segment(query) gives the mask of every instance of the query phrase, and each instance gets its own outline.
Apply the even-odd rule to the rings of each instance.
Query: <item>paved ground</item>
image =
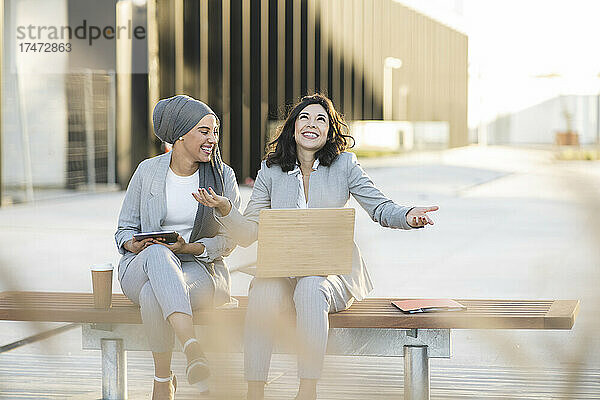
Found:
[[[600,375],[597,370],[574,368],[567,371],[553,368],[540,367],[536,368],[465,365],[446,364],[431,367],[431,398],[440,400],[471,399],[521,400],[528,399],[597,399],[600,388]],[[4,355],[0,364],[0,377],[2,384],[0,398],[15,400],[38,399],[51,400],[98,400],[101,385],[100,360],[92,351],[87,354],[74,356],[10,354]],[[403,378],[402,359],[387,358],[330,356],[326,358],[324,374],[319,386],[319,400],[380,400],[401,399],[403,395]],[[213,397],[202,397],[203,400],[245,400],[245,383],[242,376],[243,364],[242,353],[216,358],[209,354],[212,370],[218,378],[213,379],[211,390]],[[266,391],[267,400],[293,400],[297,386],[294,357],[287,355],[274,355],[271,369],[273,380],[269,384]],[[151,361],[148,356],[137,352],[128,352],[128,372],[129,396],[131,400],[149,399],[152,377]],[[199,400],[197,393],[184,382],[185,361],[181,354],[175,354],[173,369],[180,380],[176,400]],[[576,378],[576,385],[571,385],[572,377]]]
[[[375,281],[374,296],[503,298],[541,299],[546,298],[581,299],[581,312],[572,332],[508,331],[453,331],[453,359],[432,361],[432,374],[445,368],[457,368],[465,373],[470,368],[520,370],[552,371],[593,397],[600,398],[599,385],[587,387],[588,379],[597,382],[600,369],[600,318],[600,245],[600,162],[554,162],[552,153],[544,150],[495,147],[469,147],[391,159],[364,160],[363,164],[377,185],[390,197],[402,204],[438,205],[442,208],[434,216],[437,225],[429,229],[409,232],[384,229],[373,223],[363,211],[357,213],[356,239]],[[0,209],[0,290],[91,291],[88,266],[95,263],[117,262],[118,258],[112,239],[123,192],[83,195]],[[73,355],[73,360],[85,359],[91,352],[80,351],[80,333],[75,331],[0,356],[0,368],[3,372],[16,358]],[[0,322],[0,344],[5,344],[51,325]],[[255,249],[237,249],[230,259],[230,265],[239,265],[254,260]],[[233,275],[234,294],[246,294],[249,279],[245,274]],[[0,397],[12,398],[0,382]],[[454,397],[470,397],[459,386]],[[542,398],[566,397],[558,392],[554,397],[550,392]],[[146,356],[142,356],[148,368],[152,365]],[[246,199],[250,190],[242,189]],[[20,371],[26,377],[29,369]],[[471,398],[480,398],[475,391]]]

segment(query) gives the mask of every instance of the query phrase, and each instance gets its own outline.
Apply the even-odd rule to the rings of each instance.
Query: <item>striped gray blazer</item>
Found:
[[[404,229],[412,229],[406,220],[406,215],[410,208],[396,204],[375,187],[372,181],[360,166],[355,155],[349,152],[342,152],[330,166],[319,165],[311,175],[308,196],[308,208],[337,208],[346,206],[351,194],[367,212],[374,221],[385,227]],[[300,187],[297,176],[283,171],[277,164],[267,168],[264,160],[257,176],[251,198],[243,214],[234,206],[229,214],[224,217],[215,212],[216,219],[222,224],[237,243],[245,247],[257,240],[259,210],[266,208],[280,209],[296,208]],[[347,288],[358,301],[366,297],[373,287],[370,275],[355,243],[354,248],[352,274],[340,276]]]
[[[136,254],[124,250],[123,244],[133,238],[134,233],[157,231],[161,231],[161,225],[166,215],[166,201],[165,184],[172,153],[170,152],[143,161],[139,164],[130,181],[120,212],[115,239],[118,251],[123,255],[119,263],[119,281]],[[211,274],[215,284],[215,294],[214,301],[215,305],[220,305],[230,301],[230,277],[229,272],[222,258],[230,254],[235,247],[235,243],[225,230],[221,229],[215,237],[209,238],[202,238],[196,241],[205,245],[207,253],[204,257],[194,256],[195,261],[208,270],[212,270],[209,264],[214,263],[214,274]],[[224,164],[223,176],[224,180],[224,193],[237,208],[240,203],[240,195],[234,172],[229,166]]]

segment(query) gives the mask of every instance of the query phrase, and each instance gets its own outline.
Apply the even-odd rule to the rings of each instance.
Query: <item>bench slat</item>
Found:
[[[572,327],[579,312],[579,300],[556,300],[552,305],[545,318],[545,329],[569,329]],[[567,326],[570,328],[565,328]]]
[[[331,327],[339,328],[464,329],[571,329],[579,310],[579,300],[505,300],[457,299],[468,308],[465,312],[443,312],[416,314],[404,314],[395,308],[390,302],[398,299],[382,298],[371,298],[355,303],[350,309],[329,316]],[[89,293],[45,292],[1,292],[0,297],[0,320],[62,322],[115,323],[142,323],[138,307],[122,294],[113,294],[113,307],[109,310],[99,310],[93,308],[93,295]],[[194,320],[198,325],[217,318],[221,322],[242,324],[247,306],[247,297],[235,296],[240,303],[239,308],[234,309],[195,313]]]

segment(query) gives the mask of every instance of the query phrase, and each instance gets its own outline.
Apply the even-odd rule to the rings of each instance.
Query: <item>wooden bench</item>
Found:
[[[390,304],[391,298],[370,298],[354,304],[349,310],[329,315],[330,331],[327,352],[331,354],[404,357],[404,385],[405,399],[429,399],[429,357],[451,358],[450,329],[547,329],[568,330],[572,328],[579,309],[579,300],[480,300],[458,299],[468,310],[460,312],[443,312],[419,314],[403,314]],[[109,310],[101,310],[93,308],[93,297],[90,293],[30,292],[2,292],[0,296],[0,320],[60,322],[82,323],[83,349],[102,349],[103,399],[124,399],[127,395],[125,350],[148,350],[141,323],[139,308],[124,296],[113,294],[113,307]],[[248,298],[238,296],[239,308],[195,313],[193,322],[198,325],[220,326],[224,324],[238,327],[227,331],[238,335],[236,348],[229,347],[223,351],[241,351],[241,334]],[[235,343],[228,338],[227,343]]]

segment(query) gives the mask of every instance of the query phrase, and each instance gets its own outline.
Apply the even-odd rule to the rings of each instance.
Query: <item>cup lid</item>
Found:
[[[112,271],[114,268],[112,264],[110,263],[106,263],[104,264],[99,264],[93,265],[89,268],[93,271]]]

